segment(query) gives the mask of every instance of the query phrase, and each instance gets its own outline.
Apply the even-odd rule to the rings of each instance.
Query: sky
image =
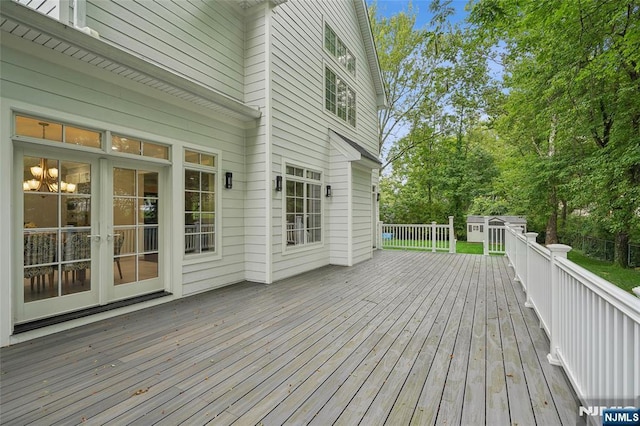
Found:
[[[401,11],[406,11],[410,0],[370,0],[366,2],[370,4],[374,1],[376,1],[378,8],[378,13],[386,17],[394,15]],[[415,11],[417,16],[416,23],[416,28],[422,28],[426,27],[431,19],[432,15],[429,9],[430,0],[412,0],[411,2]],[[451,6],[455,8],[456,12],[452,17],[453,22],[461,21],[467,16],[464,8],[468,1],[469,0],[451,0]]]

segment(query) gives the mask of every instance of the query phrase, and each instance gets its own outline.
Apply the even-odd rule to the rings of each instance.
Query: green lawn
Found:
[[[568,253],[568,259],[597,275],[616,285],[616,286],[633,294],[632,288],[640,285],[640,269],[624,269],[614,265],[612,263],[591,258],[586,256],[580,251],[574,249]]]
[[[461,241],[457,241],[456,245],[456,249],[457,253],[472,254],[478,254],[483,255],[483,243]]]

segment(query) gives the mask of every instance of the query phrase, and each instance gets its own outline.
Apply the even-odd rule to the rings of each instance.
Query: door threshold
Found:
[[[114,302],[104,305],[92,307],[59,315],[24,323],[14,325],[14,334],[18,334],[61,323],[68,321],[77,319],[108,311],[159,298],[173,295],[165,291],[160,291]]]

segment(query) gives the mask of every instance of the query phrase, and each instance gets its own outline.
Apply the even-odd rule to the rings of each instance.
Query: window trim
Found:
[[[323,248],[325,244],[325,210],[326,206],[323,193],[325,172],[321,168],[302,163],[298,161],[289,160],[283,158],[281,171],[283,178],[281,230],[282,234],[281,239],[283,256],[296,253]],[[287,166],[303,169],[305,175],[307,171],[320,173],[320,180],[316,180],[304,177],[291,177],[293,181],[308,183],[314,183],[320,185],[320,217],[321,223],[320,228],[322,241],[295,245],[287,245],[287,233],[286,229],[287,225],[286,217],[287,213],[287,200],[286,185],[288,177],[286,170]],[[307,197],[305,195],[305,210]]]
[[[181,209],[180,250],[182,254],[182,265],[188,265],[197,264],[202,262],[222,259],[221,219],[222,183],[220,172],[222,165],[221,152],[218,150],[211,149],[197,145],[189,144],[183,144],[180,150],[181,175],[180,178],[180,207]],[[187,169],[201,171],[209,171],[213,170],[216,176],[215,183],[215,225],[214,223],[215,234],[214,241],[215,247],[214,251],[196,253],[189,254],[185,252],[185,220],[184,216],[186,211],[184,194],[186,190],[185,179],[185,172]],[[205,166],[189,163],[184,160],[186,151],[194,151],[202,154],[215,156],[216,167]]]

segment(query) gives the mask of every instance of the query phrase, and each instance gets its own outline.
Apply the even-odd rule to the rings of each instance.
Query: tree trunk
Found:
[[[618,232],[615,237],[614,256],[614,264],[623,268],[628,268],[629,233],[623,232]]]
[[[558,223],[558,204],[557,195],[555,187],[551,191],[549,201],[551,208],[551,212],[548,219],[546,227],[545,238],[545,245],[554,244],[558,243],[557,229]]]

